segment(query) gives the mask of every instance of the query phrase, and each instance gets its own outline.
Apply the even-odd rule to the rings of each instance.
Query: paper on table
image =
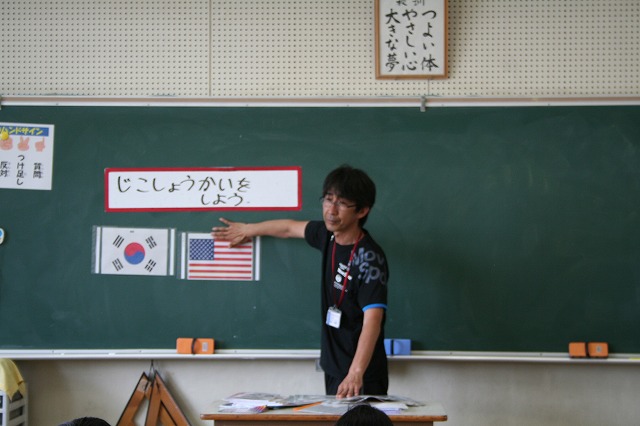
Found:
[[[252,407],[263,406],[278,406],[282,405],[282,396],[276,394],[253,392],[240,392],[225,398],[225,401],[236,406]]]
[[[321,402],[327,399],[327,396],[311,395],[295,395],[284,397],[277,394],[249,392],[241,392],[232,395],[226,398],[224,406],[227,410],[230,406],[237,407],[265,407],[271,409],[297,407],[304,406],[312,403]]]
[[[388,414],[398,414],[410,406],[418,406],[423,404],[408,398],[395,396],[387,396],[362,395],[353,397],[340,399],[335,399],[335,397],[327,397],[327,400],[319,404],[308,407],[301,408],[299,412],[318,414],[334,414],[341,415],[354,406],[360,404],[368,404]]]
[[[224,404],[219,407],[219,412],[224,413],[240,414],[244,414],[259,413],[265,411],[268,407],[265,405],[259,406],[241,405],[237,405],[231,403],[227,404]]]
[[[324,395],[291,395],[281,400],[281,406],[272,408],[281,408],[302,407],[310,404],[314,404],[323,402],[330,398]]]
[[[409,408],[405,403],[399,402],[379,402],[377,403],[371,403],[371,406],[382,411],[387,414],[398,414],[405,410]]]
[[[338,400],[329,400],[323,402],[319,404],[315,404],[311,406],[302,408],[299,412],[301,413],[316,414],[320,414],[341,415],[347,412],[347,411],[350,406],[351,405],[343,403]]]
[[[360,395],[342,399],[340,400],[352,404],[368,402],[368,403],[381,402],[401,402],[409,406],[420,406],[425,404],[406,397],[391,395]]]

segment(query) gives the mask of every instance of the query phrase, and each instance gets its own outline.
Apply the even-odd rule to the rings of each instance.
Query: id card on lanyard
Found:
[[[326,323],[328,325],[331,327],[338,329],[340,328],[340,324],[341,318],[342,313],[339,308],[334,305],[334,306],[330,307],[327,312]]]
[[[339,307],[342,303],[349,280],[349,272],[355,253],[358,244],[362,237],[361,233],[353,247],[352,251],[351,251],[345,275],[344,283],[343,283],[339,299],[335,301],[335,294],[332,283],[332,294],[334,294],[334,305],[328,309],[326,317],[326,324],[331,327],[339,329],[341,320],[342,313]],[[333,237],[332,262],[332,267],[331,271],[335,274],[336,270],[335,265],[336,243]]]

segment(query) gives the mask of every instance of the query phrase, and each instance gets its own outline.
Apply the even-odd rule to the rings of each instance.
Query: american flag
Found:
[[[210,234],[198,234],[188,233],[183,236],[183,265],[182,278],[190,280],[217,280],[240,281],[249,281],[258,279],[255,257],[257,244],[253,241],[231,248],[228,242],[214,240]]]

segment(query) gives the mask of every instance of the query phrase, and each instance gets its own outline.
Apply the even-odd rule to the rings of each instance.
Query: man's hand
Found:
[[[347,398],[359,395],[363,385],[363,374],[353,373],[350,371],[349,373],[338,387],[336,395],[337,399],[343,398]]]
[[[251,237],[247,235],[247,224],[239,222],[234,222],[220,217],[220,221],[226,225],[222,227],[213,227],[211,234],[215,239],[229,242],[230,247],[234,247],[243,243],[251,240]]]

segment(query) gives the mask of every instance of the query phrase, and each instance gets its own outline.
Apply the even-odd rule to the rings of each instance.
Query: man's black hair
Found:
[[[91,417],[83,417],[79,418],[63,423],[58,426],[111,426],[104,420],[99,418]]]
[[[366,207],[371,209],[375,203],[376,195],[376,186],[369,176],[364,171],[352,167],[348,165],[342,165],[329,173],[325,179],[323,186],[322,196],[324,197],[327,193],[332,193],[336,196],[354,202],[358,211]],[[368,218],[368,214],[360,219],[359,223],[362,228]]]
[[[388,416],[383,412],[367,404],[359,404],[349,409],[345,414],[343,414],[335,424],[335,426],[393,426],[393,424]]]

